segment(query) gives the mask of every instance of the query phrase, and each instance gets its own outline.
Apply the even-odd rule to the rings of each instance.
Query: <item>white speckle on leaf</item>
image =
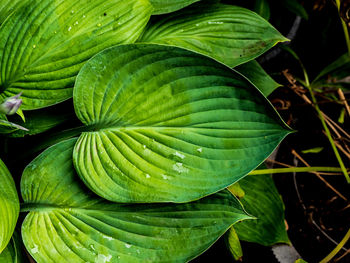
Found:
[[[209,21],[208,24],[223,24],[223,22],[213,21]]]
[[[162,174],[163,179],[166,180],[169,178],[164,174]]]
[[[143,148],[146,149],[148,147],[145,145],[143,145]]]
[[[68,29],[68,31],[71,31],[72,27],[70,26]]]
[[[111,241],[112,239],[113,241],[113,238],[109,236],[103,235],[103,238]]]
[[[98,23],[97,26],[100,27],[103,25],[100,23]]]
[[[174,170],[179,173],[187,173],[188,171],[189,170],[185,167],[184,167],[182,163],[177,163],[173,165],[173,170]]]
[[[131,248],[131,245],[126,243],[125,246],[127,248]]]
[[[80,23],[77,21],[73,24],[78,25]]]
[[[95,263],[103,263],[110,262],[110,261],[112,258],[112,256],[110,255],[107,256],[102,254],[98,254],[98,255],[95,259]]]
[[[34,254],[38,253],[39,251],[38,247],[35,243],[34,246],[31,250],[31,253]]]
[[[200,153],[202,153],[203,149],[202,148],[198,148],[197,151]]]
[[[81,17],[86,18],[86,16],[84,15]]]
[[[74,10],[73,11],[72,9],[71,14],[74,14]]]
[[[95,250],[95,249],[94,245],[91,244],[90,247],[94,252]]]
[[[180,157],[178,158],[184,159],[185,157],[186,156],[176,151],[175,154],[175,156]]]
[[[33,49],[37,48],[36,47],[35,43],[33,46]]]
[[[152,177],[148,174],[146,174],[146,178],[148,179]]]

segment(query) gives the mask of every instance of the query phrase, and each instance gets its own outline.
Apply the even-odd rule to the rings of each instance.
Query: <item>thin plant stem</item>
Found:
[[[335,155],[337,159],[342,171],[348,183],[350,183],[350,178],[346,168],[344,164],[337,148],[335,144],[329,129],[327,125],[323,115],[317,103],[316,97],[315,96],[311,88],[308,80],[306,80],[306,88],[308,88],[310,94],[315,108],[318,114],[321,121],[323,127],[325,131],[332,148]]]
[[[270,174],[291,173],[296,172],[338,172],[342,171],[341,168],[337,167],[292,167],[290,168],[282,168],[262,169],[258,169],[253,171],[249,173],[249,175],[253,175]]]
[[[320,263],[326,263],[332,260],[336,254],[340,251],[348,240],[349,240],[350,236],[350,228],[344,237],[338,245],[332,250],[330,254],[326,256],[323,260],[320,261]]]
[[[345,38],[348,51],[349,57],[350,55],[350,40],[348,28],[346,23],[339,15],[339,17],[341,21],[344,33]],[[340,10],[340,0],[336,0],[337,10],[338,8],[338,14]]]

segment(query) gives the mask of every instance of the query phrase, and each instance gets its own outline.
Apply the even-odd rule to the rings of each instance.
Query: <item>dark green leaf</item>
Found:
[[[287,40],[272,25],[255,13],[249,10],[240,7],[220,4],[205,4],[199,3],[164,17],[160,18],[156,17],[151,20],[144,34],[138,41],[142,42],[172,45],[198,52],[202,54],[210,56],[227,65],[233,67],[253,59],[259,56],[278,43]]]
[[[76,75],[87,60],[100,51],[108,47],[124,43],[132,43],[138,38],[149,18],[153,8],[147,0],[97,0],[93,1],[89,0],[32,0],[15,11],[2,25],[0,29],[0,100],[23,92],[23,110],[37,109],[58,103],[72,97],[72,90]]]
[[[241,201],[248,213],[256,217],[256,220],[251,220],[237,224],[234,227],[240,239],[245,241],[257,243],[267,246],[270,246],[277,243],[289,243],[289,239],[286,231],[284,219],[284,208],[283,203],[279,194],[270,175],[256,175],[252,176],[250,175],[241,180],[240,183],[245,192],[245,196]]]
[[[307,20],[308,18],[308,14],[302,4],[297,0],[283,0],[282,3],[285,7],[286,9],[303,18]]]
[[[8,16],[17,8],[24,4],[27,0],[1,0],[0,5],[0,26]]]
[[[243,210],[239,202],[226,190],[196,202],[184,204],[169,204],[135,205],[106,202],[98,198],[82,185],[74,170],[71,156],[76,139],[71,139],[49,148],[28,165],[24,171],[21,183],[21,189],[26,209],[30,212],[25,219],[22,228],[22,235],[26,248],[38,263],[59,262],[72,262],[77,263],[84,262],[109,263],[118,262],[185,262],[200,254],[219,238],[231,225],[238,221],[249,218]]]
[[[262,93],[266,96],[270,95],[274,90],[281,86],[281,85],[274,81],[264,70],[257,61],[253,60],[253,61],[248,62],[237,67],[235,69],[241,73],[251,81]]]
[[[262,17],[267,20],[271,19],[270,18],[270,8],[269,4],[267,0],[255,0],[254,11]]]
[[[15,230],[14,234],[11,239],[4,251],[0,254],[0,262],[3,263],[22,263],[27,262],[24,260],[22,240],[20,236]]]
[[[0,220],[0,254],[5,249],[9,242],[14,231],[17,221],[19,214],[19,201],[17,193],[15,184],[11,175],[4,163],[0,159]]]
[[[73,155],[76,169],[88,187],[102,197],[112,201],[121,202],[185,202],[198,199],[218,191],[239,180],[256,167],[270,154],[284,137],[290,132],[266,98],[248,81],[236,72],[209,58],[180,48],[158,45],[149,45],[135,44],[115,47],[101,52],[88,62],[78,75],[74,93],[74,103],[77,117],[93,131],[83,133],[78,141]]]

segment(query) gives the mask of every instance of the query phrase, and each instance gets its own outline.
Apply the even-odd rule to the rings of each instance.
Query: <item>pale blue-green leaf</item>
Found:
[[[77,143],[73,154],[75,166],[79,175],[89,188],[102,197],[115,202],[188,202],[216,192],[238,181],[263,161],[290,131],[264,96],[248,81],[239,74],[227,67],[205,56],[175,47],[150,44],[136,44],[115,47],[101,52],[88,62],[78,75],[74,92],[74,103],[77,116],[91,131],[82,133]]]
[[[235,225],[235,229],[240,239],[245,241],[252,242],[267,246],[270,246],[277,243],[290,243],[287,233],[284,220],[284,206],[281,198],[270,175],[250,175],[239,181],[241,186],[245,192],[245,196],[241,200],[247,212],[257,218],[256,220],[251,220],[244,222]]]
[[[224,191],[195,202],[184,204],[159,204],[135,205],[107,202],[97,197],[82,184],[75,172],[72,161],[72,151],[77,139],[71,139],[49,148],[40,155],[26,167],[22,177],[21,186],[22,195],[25,203],[22,210],[31,211],[26,217],[22,226],[22,234],[25,245],[28,251],[38,263],[67,262],[77,263],[94,262],[98,263],[177,262],[186,262],[200,254],[216,241],[231,225],[238,221],[250,218],[244,211],[238,200],[227,191]]]
[[[15,184],[11,175],[4,163],[0,159],[0,220],[0,253],[5,249],[10,240],[15,228],[19,214],[19,201],[17,193]]]
[[[251,81],[266,97],[271,94],[274,90],[282,86],[279,84],[267,74],[260,64],[256,61],[254,60],[238,66],[235,69],[241,73]]]
[[[36,109],[59,103],[71,97],[75,78],[81,68],[88,59],[103,49],[119,44],[134,42],[140,35],[148,21],[153,8],[147,0],[71,0],[31,0],[19,8],[4,22],[0,28],[0,100],[23,92],[22,97],[23,101],[22,110]]]
[[[212,57],[228,66],[233,67],[251,60],[259,56],[278,43],[287,40],[267,21],[252,11],[241,7],[221,4],[216,4],[198,3],[172,14],[162,17],[153,17],[147,27],[139,42],[154,43],[170,45],[181,47],[187,49]]]

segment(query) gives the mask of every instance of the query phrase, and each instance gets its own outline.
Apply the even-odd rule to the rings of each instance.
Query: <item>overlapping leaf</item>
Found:
[[[84,63],[95,54],[104,49],[111,46],[124,43],[132,43],[138,38],[148,20],[153,8],[147,0],[98,0],[94,1],[86,0],[32,0],[16,10],[0,27],[0,100],[22,92],[23,104],[22,109],[36,109],[55,104],[71,97],[73,84],[76,76]]]
[[[74,91],[74,104],[78,118],[90,128],[91,132],[84,132],[77,143],[73,154],[76,170],[87,186],[99,195],[109,200],[119,202],[184,202],[194,200],[218,191],[239,180],[263,161],[289,132],[265,97],[249,82],[239,74],[209,58],[180,48],[157,45],[140,45],[136,44],[116,47],[103,51],[87,63],[79,74]]]
[[[23,252],[23,247],[21,239],[18,233],[15,231],[13,236],[11,240],[5,249],[1,254],[0,252],[0,263],[23,263],[27,261],[24,261]]]
[[[157,15],[162,14],[164,14],[176,11],[193,3],[196,2],[201,1],[199,0],[150,0],[151,4],[155,7],[154,8],[153,14]]]
[[[232,224],[238,221],[249,218],[243,210],[238,201],[229,192],[225,191],[195,202],[186,204],[167,204],[137,205],[110,203],[98,198],[82,185],[74,170],[71,156],[76,139],[72,139],[56,145],[48,149],[33,161],[24,171],[21,184],[21,189],[26,208],[31,211],[26,217],[22,227],[22,235],[26,248],[38,263],[59,262],[72,262],[76,263],[85,262],[123,262],[185,262],[200,254],[219,238]]]
[[[152,19],[143,35],[139,40],[141,42],[165,44],[172,45],[195,51],[210,56],[231,67],[233,67],[253,59],[262,54],[279,42],[286,40],[275,28],[264,19],[250,10],[239,7],[220,4],[214,4],[198,3],[170,15],[166,16],[160,18],[156,17]]]
[[[266,96],[270,95],[274,90],[281,86],[269,76],[257,61],[254,60],[238,66],[238,67],[234,68],[241,73],[246,77]]]
[[[245,241],[257,243],[262,245],[269,246],[279,243],[289,243],[289,239],[286,231],[284,219],[284,210],[283,203],[279,194],[270,175],[255,175],[253,176],[248,176],[241,180],[240,183],[245,192],[245,196],[241,200],[241,201],[245,208],[249,213],[257,218],[256,220],[251,220],[235,225],[235,229],[240,239]]]
[[[7,245],[10,240],[15,228],[17,221],[19,213],[19,201],[16,189],[15,184],[11,175],[4,163],[0,159],[0,220],[0,253],[5,249]]]

